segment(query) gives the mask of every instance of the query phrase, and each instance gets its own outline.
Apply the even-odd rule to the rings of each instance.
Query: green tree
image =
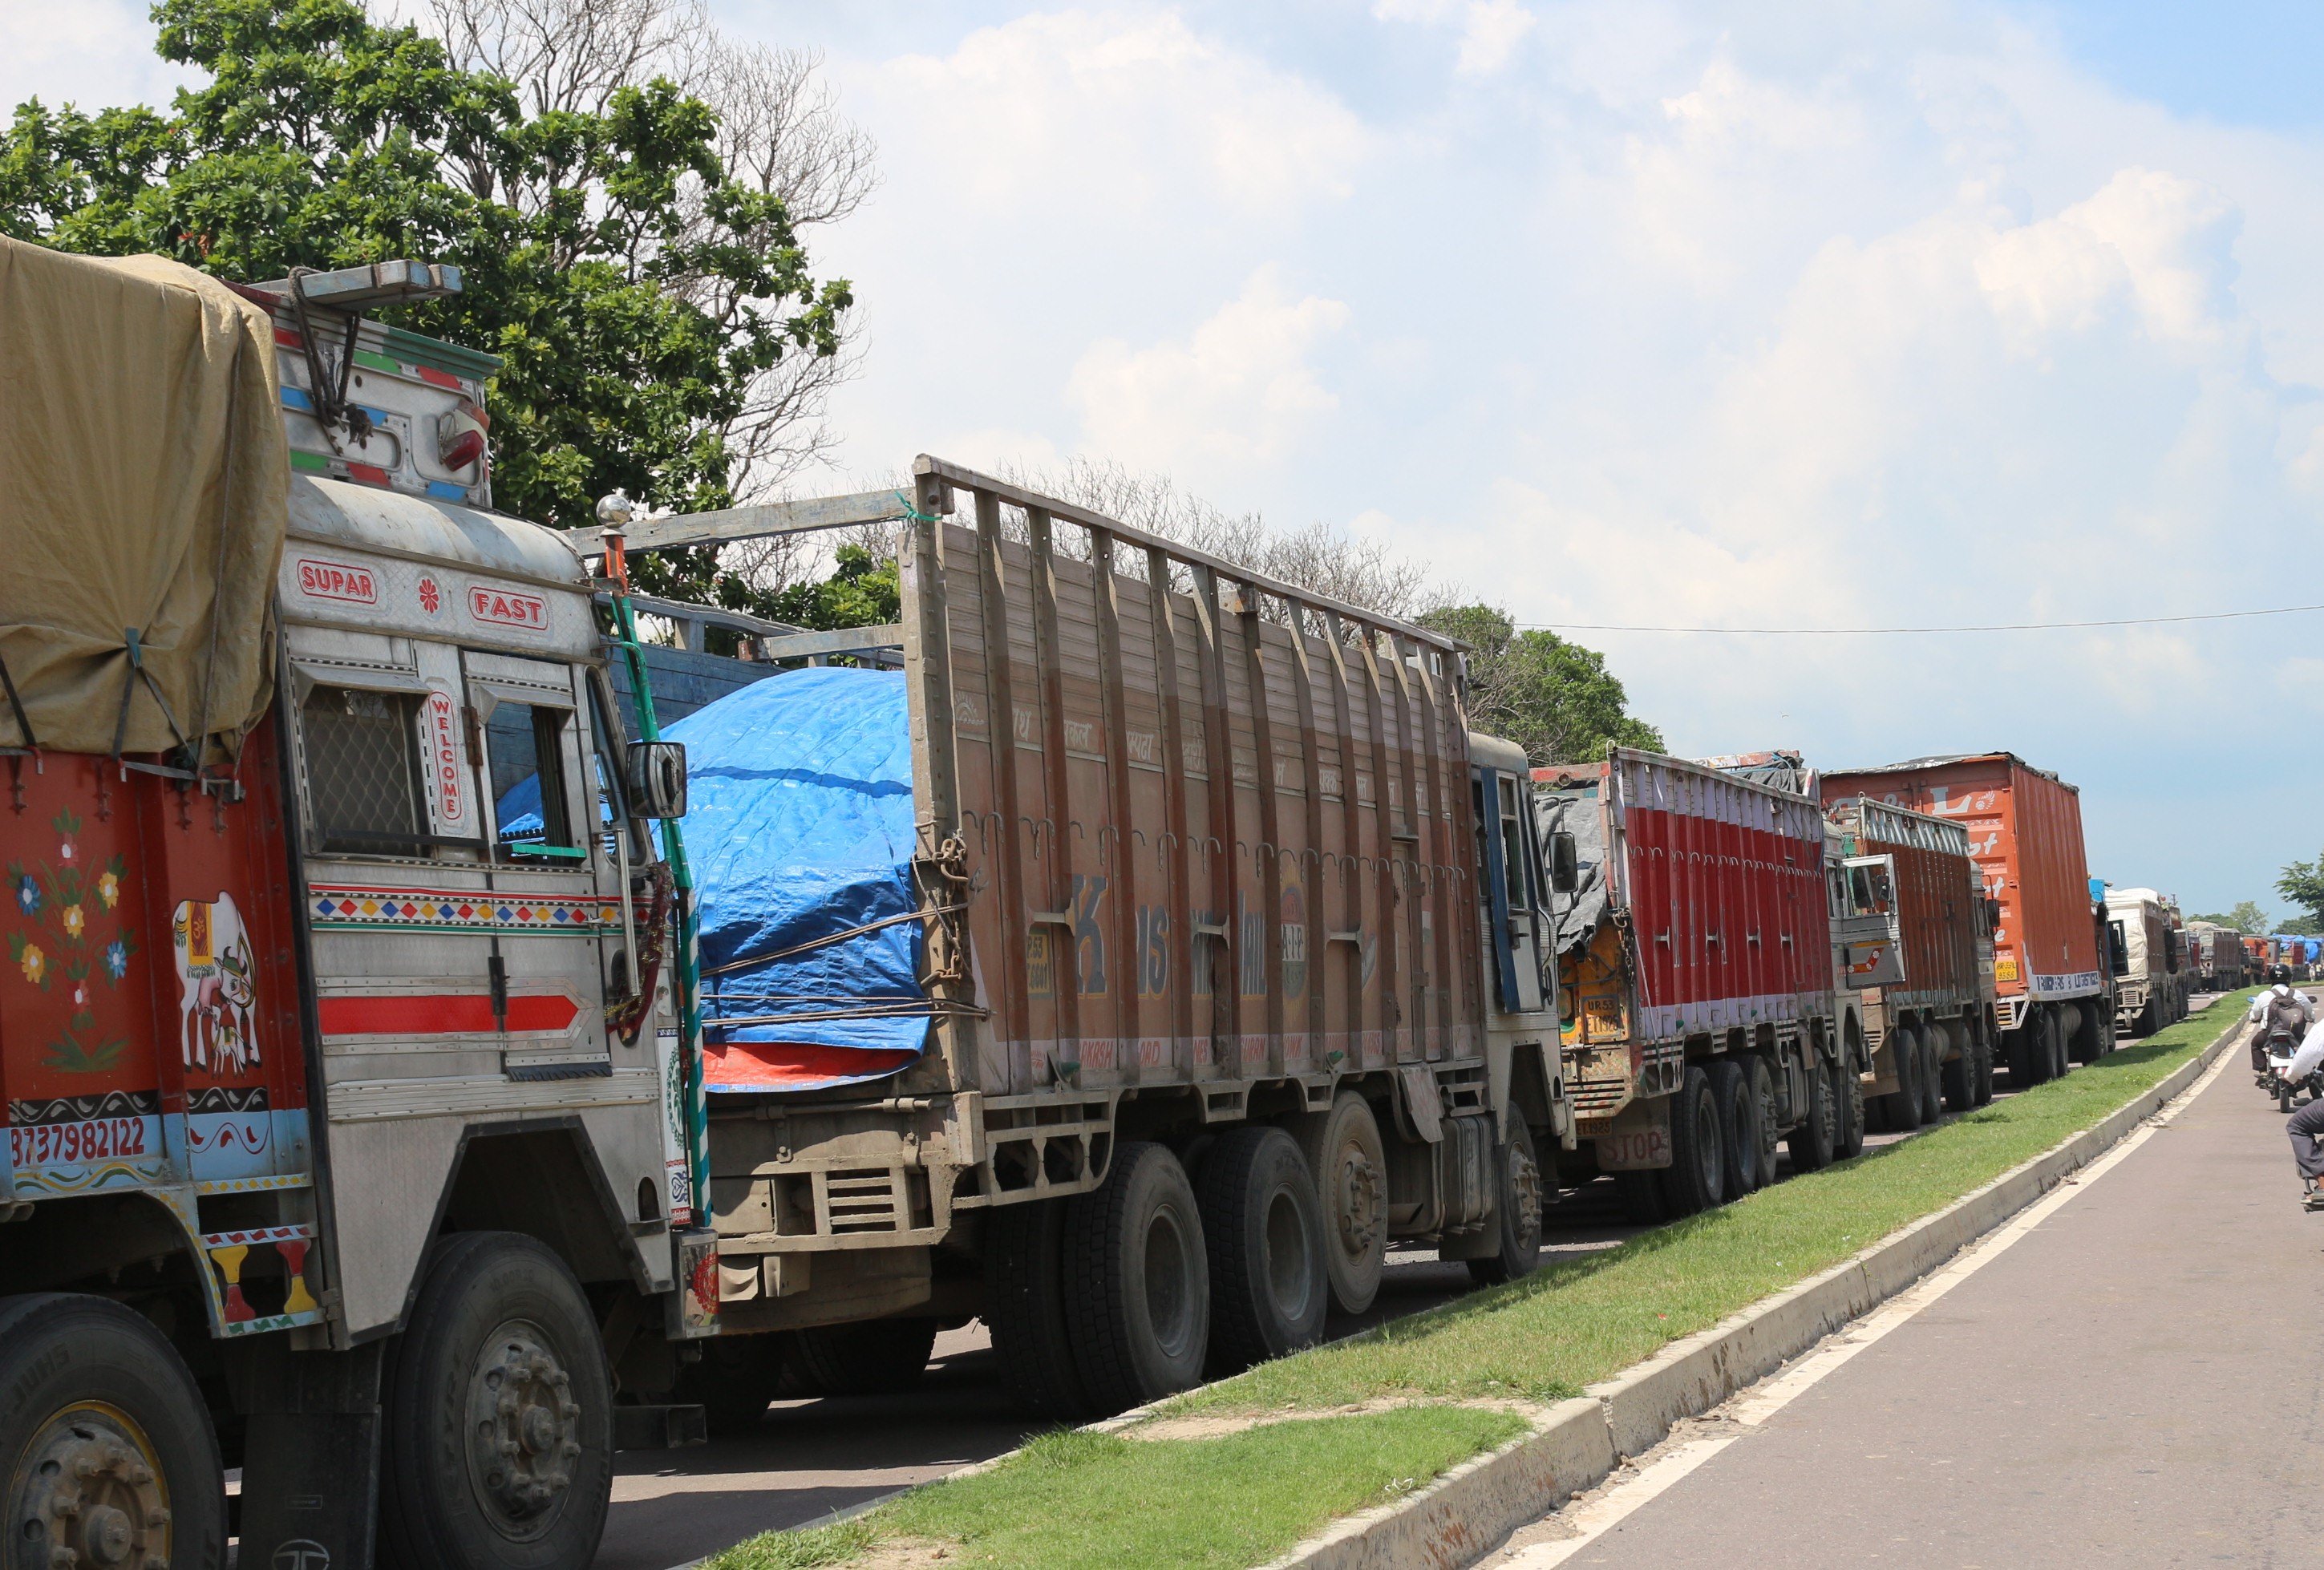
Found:
[[[1659,752],[1665,745],[1659,730],[1627,713],[1627,696],[1621,682],[1608,671],[1603,655],[1543,630],[1518,632],[1507,613],[1482,604],[1437,608],[1420,616],[1421,623],[1471,645],[1469,660],[1469,716],[1471,725],[1518,743],[1536,763],[1601,760],[1614,744]]]
[[[2195,915],[2189,918],[2190,921],[2201,921],[2229,928],[2248,935],[2259,935],[2272,930],[2267,915],[2255,901],[2239,901],[2229,912]]]
[[[2294,861],[2284,867],[2275,887],[2278,893],[2291,903],[2304,910],[2310,920],[2324,922],[2324,854],[2312,862]],[[2280,930],[2308,935],[2286,923]]]
[[[830,630],[894,623],[901,619],[899,565],[895,559],[880,559],[862,545],[849,543],[836,548],[835,571],[824,581],[792,584],[772,598],[770,616],[810,630]]]
[[[459,264],[466,281],[461,295],[382,313],[403,326],[501,356],[504,365],[490,391],[496,505],[558,527],[588,526],[595,497],[616,487],[650,505],[693,511],[728,504],[731,459],[722,431],[743,407],[753,381],[788,355],[831,356],[853,294],[844,281],[816,282],[779,197],[728,179],[715,150],[718,125],[706,106],[660,79],[617,90],[600,111],[526,111],[509,81],[453,66],[441,45],[410,27],[375,23],[354,0],[161,0],[152,9],[161,56],[208,73],[207,84],[179,92],[171,109],[18,106],[0,143],[0,233],[90,254],[157,252],[241,282],[404,256]],[[712,596],[733,608],[769,612],[768,596],[718,569],[706,549],[641,559],[641,587]]]

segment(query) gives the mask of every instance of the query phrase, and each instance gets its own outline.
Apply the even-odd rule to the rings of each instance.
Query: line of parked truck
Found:
[[[1603,1173],[1641,1220],[1696,1211],[1857,1151],[1874,1120],[1902,1129],[2057,1076],[2181,1011],[2196,978],[2223,979],[2243,943],[2190,939],[2166,900],[2089,884],[2075,788],[2005,752],[1815,776],[1794,756],[1694,762],[1631,751],[1545,766],[1467,725],[1459,644],[960,466],[922,457],[905,488],[650,522],[609,504],[602,537],[556,532],[494,511],[483,397],[493,362],[364,316],[460,287],[456,270],[399,263],[233,289],[178,267],[70,259],[0,239],[0,317],[42,335],[0,420],[56,461],[20,487],[0,607],[0,838],[9,965],[0,972],[0,1485],[9,1564],[217,1565],[235,1531],[244,1565],[584,1567],[595,1552],[616,1451],[697,1441],[706,1418],[755,1415],[783,1381],[834,1391],[909,1381],[940,1326],[981,1317],[1024,1399],[1059,1418],[1119,1410],[1317,1338],[1328,1310],[1370,1304],[1391,1242],[1427,1247],[1489,1283],[1535,1268],[1546,1196]],[[630,553],[861,522],[901,530],[900,623],[805,640],[711,609],[752,659],[641,643]],[[769,657],[853,651],[890,665],[775,676]]]

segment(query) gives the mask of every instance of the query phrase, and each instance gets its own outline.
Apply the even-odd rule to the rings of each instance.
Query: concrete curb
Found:
[[[1516,1529],[1603,1480],[1621,1461],[1659,1444],[1677,1421],[1708,1411],[1915,1282],[2082,1168],[2184,1091],[2228,1048],[2244,1022],[2237,1016],[2210,1044],[2146,1092],[2094,1125],[1824,1272],[1746,1308],[1709,1329],[1671,1343],[1651,1358],[1547,1411],[1535,1432],[1462,1465],[1406,1500],[1342,1520],[1261,1570],[1385,1570],[1412,1566],[1452,1570],[1473,1564]]]

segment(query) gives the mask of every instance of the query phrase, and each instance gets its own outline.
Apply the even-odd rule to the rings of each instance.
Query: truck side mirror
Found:
[[[683,818],[687,806],[687,752],[683,743],[639,741],[628,743],[625,761],[625,785],[631,811],[637,817],[659,819]]]
[[[1553,892],[1572,893],[1577,889],[1579,878],[1578,855],[1575,838],[1572,831],[1554,831],[1550,836],[1550,883]]]

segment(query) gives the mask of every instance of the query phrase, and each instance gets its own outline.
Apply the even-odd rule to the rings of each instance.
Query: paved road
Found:
[[[1564,1564],[1677,1570],[1745,1562],[1769,1566],[2292,1564],[2324,1559],[2318,1469],[2324,1462],[2324,1360],[2315,1329],[2324,1305],[2324,1217],[2301,1214],[2280,1115],[2234,1062],[2176,1118],[1989,1263],[1660,1493]],[[1555,1519],[1518,1540],[1558,1536]]]

